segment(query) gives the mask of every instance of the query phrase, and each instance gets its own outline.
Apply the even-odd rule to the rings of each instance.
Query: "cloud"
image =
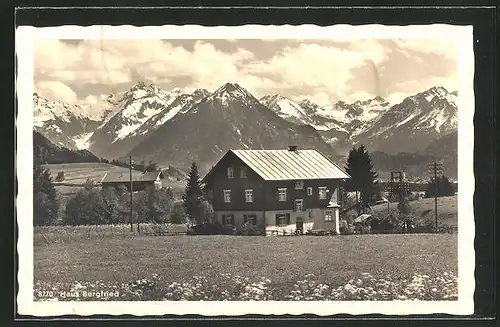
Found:
[[[73,104],[77,102],[78,98],[75,92],[68,86],[60,82],[56,81],[44,81],[36,84],[35,86],[36,90],[42,97],[50,99],[58,99],[67,103]]]
[[[35,49],[35,78],[39,80],[54,80],[68,83],[77,82],[91,84],[97,84],[126,83],[131,81],[130,76],[129,67],[126,62],[131,62],[133,58],[127,57],[127,52],[114,52],[105,46],[105,42],[101,42],[96,40],[85,40],[77,44],[70,44],[56,40],[37,42]]]
[[[419,39],[398,39],[392,40],[400,50],[410,56],[414,55],[414,53],[425,54],[433,54],[444,58],[451,59],[456,59],[458,47],[457,43],[450,39],[423,38]]]
[[[412,39],[380,40],[376,39],[308,40],[224,40],[170,40],[151,39],[117,40],[106,39],[102,40],[82,40],[78,42],[52,41],[37,41],[35,50],[35,80],[38,85],[44,83],[46,92],[51,85],[57,88],[68,87],[72,93],[66,89],[66,98],[96,106],[101,105],[101,93],[122,93],[139,79],[155,83],[166,89],[180,87],[189,90],[204,88],[212,92],[226,82],[237,82],[258,97],[272,93],[283,93],[293,99],[307,98],[320,105],[329,105],[338,100],[348,101],[363,100],[379,94],[393,99],[413,94],[433,85],[442,85],[450,89],[456,88],[458,81],[456,77],[456,53],[453,42],[428,39]],[[60,92],[54,90],[51,94],[58,100],[62,96]]]

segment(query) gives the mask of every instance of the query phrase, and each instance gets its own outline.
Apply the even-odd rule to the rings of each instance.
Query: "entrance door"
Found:
[[[303,234],[303,219],[299,217],[296,220],[296,230],[297,230],[299,234]]]

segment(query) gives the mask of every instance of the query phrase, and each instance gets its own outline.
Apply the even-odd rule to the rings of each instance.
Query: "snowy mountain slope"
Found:
[[[260,102],[275,112],[280,117],[290,122],[301,125],[309,125],[320,131],[332,129],[343,131],[342,123],[338,119],[320,114],[318,105],[306,99],[303,100],[298,103],[293,101],[281,94],[275,94],[261,97]]]
[[[151,117],[138,128],[125,137],[121,139],[116,140],[113,142],[114,154],[119,153],[124,154],[125,152],[129,151],[138,144],[149,137],[154,132],[169,120],[178,115],[183,115],[189,112],[189,110],[204,98],[210,94],[207,90],[199,89],[191,94],[182,94],[178,97],[168,106],[155,115]]]
[[[149,119],[159,113],[170,105],[178,97],[186,92],[179,89],[175,89],[170,92],[162,90],[159,86],[152,84],[147,87],[144,82],[140,81],[128,91],[124,93],[120,100],[116,101],[116,107],[111,111],[103,122],[95,131],[88,141],[90,150],[97,155],[107,158],[113,158],[118,157],[129,150],[126,146],[123,148],[116,145],[116,142],[124,139],[131,135],[145,123]]]
[[[175,99],[172,103],[160,112],[147,120],[142,126],[132,133],[132,135],[144,135],[152,132],[179,113],[184,114],[196,104],[204,98],[210,95],[210,92],[204,89],[199,89],[190,94],[182,94]]]
[[[356,101],[350,104],[342,101],[339,101],[330,107],[325,107],[319,108],[318,113],[323,116],[335,119],[341,121],[345,130],[351,133],[359,133],[364,128],[366,123],[371,121],[387,111],[392,105],[382,97],[377,96],[377,97],[363,101]]]
[[[41,97],[37,93],[33,93],[33,104],[34,108],[33,117],[33,129],[43,135],[56,145],[75,150],[86,148],[82,139],[88,138],[95,129],[100,123],[100,118],[84,107],[74,104],[67,104],[61,101],[51,101]]]
[[[142,142],[132,149],[129,154],[136,158],[140,158],[144,160],[153,160],[159,163],[169,163],[181,167],[188,167],[192,162],[196,162],[200,165],[202,170],[207,169],[217,161],[223,153],[230,149],[284,149],[291,144],[297,144],[301,148],[315,148],[332,157],[336,157],[333,149],[323,141],[320,135],[311,126],[297,125],[280,118],[276,113],[265,106],[246,90],[237,84],[227,83],[197,104],[185,114],[176,116],[169,120]]]
[[[394,153],[402,151],[409,152],[413,152],[422,150],[430,143],[434,140],[457,130],[458,126],[458,110],[455,102],[458,95],[456,92],[448,92],[444,87],[436,86],[425,91],[409,97],[405,99],[400,103],[393,106],[386,112],[371,121],[367,127],[360,133],[352,135],[352,141],[355,143],[362,143],[371,148],[389,153]]]

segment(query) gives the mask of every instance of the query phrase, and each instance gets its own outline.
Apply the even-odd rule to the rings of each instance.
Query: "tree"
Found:
[[[188,172],[187,185],[185,191],[182,197],[186,213],[192,221],[198,223],[202,223],[202,220],[200,206],[202,199],[203,193],[201,187],[199,174],[198,169],[196,163],[192,163],[189,173]]]
[[[120,216],[119,199],[115,190],[113,187],[104,187],[100,192],[101,198],[100,202],[101,208],[97,208],[101,210],[102,218],[102,223],[107,224],[111,224],[119,222]]]
[[[397,206],[399,213],[399,221],[404,223],[405,229],[406,230],[408,229],[413,222],[409,216],[411,212],[411,207],[409,203],[407,195],[402,193],[399,197],[399,201]],[[403,190],[400,191],[403,192]]]
[[[154,187],[149,187],[138,194],[137,199],[138,197],[136,208],[140,221],[145,222],[162,223],[166,222],[172,210],[173,204],[173,199],[167,189],[158,189]]]
[[[214,217],[214,211],[212,206],[209,201],[205,200],[204,200],[199,204],[200,214],[200,220],[203,222],[212,222]]]
[[[33,168],[33,223],[35,226],[52,224],[56,220],[59,207],[56,190],[52,182],[52,178],[49,170],[44,168],[40,165],[40,161],[35,160]]]
[[[98,195],[98,191],[94,189],[83,188],[74,196],[67,202],[65,211],[64,222],[69,225],[89,225],[94,223],[99,219],[94,216],[95,210],[95,199]]]
[[[438,197],[447,196],[452,196],[455,194],[455,190],[452,184],[446,176],[441,176],[443,177],[438,177]],[[425,195],[426,198],[430,197],[434,197],[436,193],[435,190],[436,190],[436,186],[434,178],[433,177],[429,183],[428,183],[426,188]]]
[[[60,182],[64,181],[65,177],[65,175],[64,171],[59,171],[56,177],[55,181]]]
[[[160,170],[159,166],[154,162],[150,160],[146,166],[145,164],[145,169],[143,169],[147,172],[155,172]]]
[[[367,208],[377,195],[377,184],[376,179],[378,175],[375,171],[369,154],[364,145],[360,145],[358,148],[354,147],[350,150],[345,169],[347,173],[352,177],[345,182],[345,187],[347,191],[356,191],[356,201],[361,205],[358,205],[358,214],[361,214],[362,209]],[[358,199],[358,191],[360,194],[360,199]]]
[[[92,179],[88,178],[87,178],[86,182],[84,184],[84,189],[87,190],[91,190],[95,187],[95,183]]]
[[[186,217],[185,208],[183,202],[179,201],[180,202],[174,202],[173,207],[173,209],[170,215],[170,223],[175,224],[181,224],[186,222]]]

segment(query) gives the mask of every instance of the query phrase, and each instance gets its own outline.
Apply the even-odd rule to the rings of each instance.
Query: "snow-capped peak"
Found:
[[[249,105],[254,102],[258,102],[258,100],[254,98],[254,96],[242,87],[236,83],[226,83],[205,99],[210,100],[215,100],[220,101],[223,105],[227,105],[231,101],[241,101],[246,104]]]
[[[87,107],[76,104],[68,104],[59,100],[49,100],[38,95],[38,93],[33,93],[34,117],[35,123],[45,121],[51,119],[59,119],[66,122],[70,122],[72,118],[87,119],[95,121],[99,120],[98,116],[90,111]]]
[[[449,101],[454,103],[456,95],[453,93],[448,92],[448,90],[442,86],[434,86],[429,89],[423,92],[416,94],[415,97],[420,98],[424,98],[428,101],[426,102],[431,102],[433,99],[437,97],[439,99],[445,99]]]
[[[352,103],[347,103],[341,100],[337,102],[330,107],[324,107],[320,108],[319,112],[326,116],[342,121],[348,124],[353,121],[357,121],[363,123],[370,121],[389,109],[392,105],[383,98],[377,95],[376,97],[362,101],[358,100]]]
[[[124,93],[121,99],[116,102],[116,107],[107,117],[99,128],[105,130],[110,129],[115,136],[113,142],[124,138],[133,133],[150,118],[156,115],[169,106],[180,96],[186,93],[178,87],[170,91],[166,91],[156,84],[147,85],[142,81],[138,81],[131,89]]]
[[[316,109],[320,107],[315,103],[314,103],[307,99],[304,99],[299,102],[300,107],[307,108]]]
[[[263,96],[260,100],[263,104],[284,118],[289,117],[294,117],[298,119],[304,118],[305,113],[302,107],[297,103],[282,94],[272,94],[274,95]]]
[[[253,98],[253,95],[251,94],[239,85],[236,83],[226,83],[218,89],[211,95],[214,97],[223,97],[230,96],[238,98],[244,98],[248,97]]]
[[[192,94],[193,97],[198,98],[201,100],[202,99],[210,95],[210,92],[205,89],[196,89]]]

